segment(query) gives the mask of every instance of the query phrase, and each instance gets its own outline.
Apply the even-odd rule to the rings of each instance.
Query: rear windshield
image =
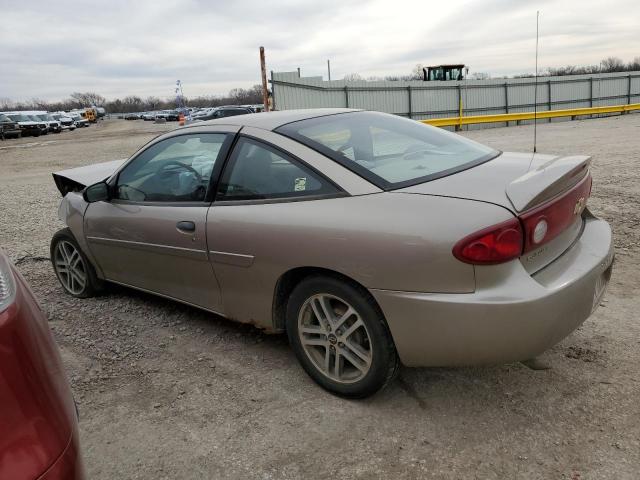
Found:
[[[454,173],[484,162],[497,156],[499,152],[450,132],[401,117],[375,112],[355,112],[314,118],[286,124],[276,130],[280,133],[286,135],[328,156],[383,189],[393,189],[424,182]]]

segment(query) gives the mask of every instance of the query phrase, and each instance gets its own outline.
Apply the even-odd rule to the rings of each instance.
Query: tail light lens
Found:
[[[555,238],[576,221],[584,209],[591,191],[592,177],[588,175],[570,190],[559,197],[520,215],[525,231],[524,253],[534,250]]]
[[[466,237],[461,240],[454,246],[453,251],[454,256],[463,262],[473,264],[496,264],[505,262],[517,258],[522,254],[523,248],[523,232],[520,222],[516,217],[505,222],[486,228]]]
[[[13,301],[15,297],[16,287],[14,277],[8,262],[1,250],[0,251],[0,312],[4,311]]]
[[[592,177],[588,175],[567,192],[535,208],[525,212],[518,217],[479,231],[461,240],[454,246],[453,251],[454,256],[465,263],[476,264],[496,264],[506,262],[538,248],[552,240],[574,223],[586,206],[587,200],[591,193]]]

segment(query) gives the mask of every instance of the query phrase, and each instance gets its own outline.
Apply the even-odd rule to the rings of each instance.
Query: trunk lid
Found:
[[[590,156],[569,156],[565,157],[539,154],[504,152],[493,160],[453,175],[398,190],[400,192],[455,197],[492,203],[502,206],[517,214],[534,207],[558,195],[574,186],[587,175],[590,163]]]
[[[398,190],[405,193],[454,197],[491,203],[504,207],[520,218],[525,230],[525,248],[520,260],[530,273],[540,270],[557,258],[571,246],[582,230],[582,213],[590,191],[589,156],[560,156],[504,152],[493,160],[450,176]],[[548,224],[547,235],[537,243],[533,240],[533,229],[542,219]]]

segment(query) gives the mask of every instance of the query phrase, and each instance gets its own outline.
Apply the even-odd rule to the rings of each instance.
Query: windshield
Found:
[[[25,115],[19,114],[13,114],[11,115],[7,115],[13,120],[18,122],[22,122],[33,121]]]
[[[494,158],[499,152],[448,131],[396,116],[374,112],[355,112],[319,117],[287,124],[277,129],[279,133],[289,136],[326,155],[383,189],[391,189],[420,183],[454,173]]]
[[[5,115],[4,114],[0,114],[0,122],[11,122],[11,119]]]

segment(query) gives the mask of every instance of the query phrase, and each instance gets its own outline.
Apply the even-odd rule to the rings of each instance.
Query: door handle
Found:
[[[196,228],[196,226],[194,222],[190,221],[181,221],[177,222],[176,227],[180,232],[187,233],[191,233],[195,232]]]

